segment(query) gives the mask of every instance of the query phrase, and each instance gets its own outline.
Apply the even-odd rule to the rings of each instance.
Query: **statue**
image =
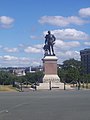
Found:
[[[53,47],[55,43],[56,38],[55,37],[53,34],[52,35],[50,31],[48,31],[48,33],[45,37],[45,44],[43,48],[45,52],[45,56],[49,55],[53,55],[55,56],[54,50]],[[49,54],[48,53],[49,51]],[[52,53],[53,54],[51,54],[51,53]]]

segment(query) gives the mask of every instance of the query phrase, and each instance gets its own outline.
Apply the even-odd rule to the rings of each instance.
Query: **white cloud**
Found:
[[[69,23],[68,22],[64,17],[60,16],[44,16],[40,18],[39,22],[42,24],[46,24],[47,23],[52,25],[61,26],[67,26]]]
[[[7,52],[12,52],[10,53],[17,52],[18,52],[18,48],[9,48],[5,47],[4,50]]]
[[[56,37],[57,39],[70,40],[88,40],[90,37],[89,35],[84,32],[76,30],[77,29],[72,29],[68,28],[70,29],[65,29],[59,30],[61,29],[55,30],[52,31],[52,32]]]
[[[58,49],[66,50],[71,49],[77,47],[81,46],[79,45],[81,44],[77,41],[65,42],[61,40],[56,40],[55,47]]]
[[[20,67],[18,66],[23,66],[28,64],[29,67],[30,63],[30,59],[25,57],[19,57],[21,58],[18,57],[7,55],[3,56],[0,56],[0,61],[2,64],[2,66],[6,67],[7,66],[9,67],[12,66],[10,67],[17,66]]]
[[[0,56],[0,60],[2,68],[3,67],[15,67],[15,66],[19,67],[22,66],[20,67],[26,66],[24,67],[34,65],[35,66],[40,65],[40,61],[41,60],[37,59],[36,60],[32,58],[31,60],[31,58],[23,57],[18,57],[7,55],[3,56]]]
[[[69,16],[71,17],[67,17],[67,19],[69,23],[70,24],[83,25],[85,23],[86,23],[88,22],[84,20],[79,17],[75,16]]]
[[[66,55],[68,58],[72,58],[72,57],[77,59],[77,57],[78,59],[80,55],[78,51],[66,51]]]
[[[36,59],[36,61],[32,61],[32,65],[35,66],[39,66],[40,65],[40,61],[39,63]]]
[[[39,23],[44,24],[49,24],[57,26],[64,27],[70,25],[70,24],[81,25],[85,23],[86,23],[88,22],[84,20],[79,17],[75,16],[66,17],[60,16],[44,16],[40,18]]]
[[[29,46],[23,50],[28,53],[40,53],[41,51],[42,50],[34,47]]]
[[[0,56],[0,61],[2,58],[2,56]]]
[[[90,42],[84,42],[84,45],[89,46],[90,46]]]
[[[21,67],[21,64],[23,66],[24,65],[28,65],[29,66],[31,62],[29,58],[25,57],[20,57],[19,59],[18,57],[17,65],[18,63]]]
[[[14,56],[6,55],[2,57],[2,59],[8,61],[17,60],[18,58]]]
[[[90,7],[86,8],[83,8],[79,10],[79,15],[83,17],[90,17]]]
[[[79,60],[80,60],[80,53],[74,49],[76,48],[74,47],[79,47],[80,45],[81,44],[77,41],[65,42],[61,40],[57,40],[55,46],[55,52],[59,60],[59,63],[61,63],[65,60],[73,58]]]
[[[4,46],[0,45],[0,49],[1,48]]]
[[[41,49],[43,48],[43,44],[38,44],[33,46],[36,48]]]
[[[14,21],[14,19],[10,17],[5,16],[1,16],[0,19],[0,23],[8,25],[13,23]]]
[[[40,36],[30,35],[30,38],[34,40],[42,40],[43,38],[43,36]]]
[[[80,53],[77,51],[59,51],[58,50],[57,55],[59,59],[60,64],[61,63],[65,60],[73,58],[79,60],[80,60]]]
[[[14,19],[10,17],[6,16],[0,16],[0,27],[3,28],[7,28],[11,27],[11,26],[14,21]]]

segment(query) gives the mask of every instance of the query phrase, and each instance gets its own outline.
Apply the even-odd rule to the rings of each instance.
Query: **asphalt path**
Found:
[[[90,90],[59,90],[57,91],[39,91],[21,92],[0,92],[0,120],[90,120]]]

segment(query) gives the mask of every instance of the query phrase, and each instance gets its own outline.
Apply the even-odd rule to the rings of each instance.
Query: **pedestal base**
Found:
[[[59,83],[60,81],[60,77],[59,79],[58,75],[54,74],[56,75],[44,75],[43,79],[43,83],[50,83],[48,82]]]
[[[39,86],[37,86],[37,90],[64,90],[64,83],[58,82],[60,83],[56,83],[50,82],[52,83],[39,83]],[[65,85],[65,89],[70,89],[74,89],[70,87],[72,86],[68,85]]]
[[[46,90],[59,89],[64,89],[64,84],[62,83],[40,83],[38,87],[37,85],[37,90]]]

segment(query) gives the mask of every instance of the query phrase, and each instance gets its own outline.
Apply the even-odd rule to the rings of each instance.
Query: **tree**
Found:
[[[5,84],[3,85],[8,85],[13,83],[13,76],[14,78],[13,74],[10,73],[6,71],[0,71],[0,83],[1,85]]]
[[[42,71],[38,71],[34,73],[27,73],[26,76],[27,81],[32,83],[41,82],[43,76],[43,72]]]
[[[61,68],[58,68],[58,73],[57,71],[59,78],[60,76],[60,81],[63,82],[65,82],[65,78],[66,78],[67,71]]]
[[[68,59],[70,60],[65,60],[63,63],[62,67],[63,69],[67,69],[72,67],[77,68],[80,72],[81,68],[81,61],[80,61],[73,59]]]
[[[58,75],[59,73],[59,75],[61,78],[62,79],[66,82],[70,83],[71,82],[75,81],[76,82],[79,78],[80,80],[81,68],[81,62],[74,59],[68,59],[70,60],[66,60],[62,63],[64,64],[60,66],[62,67],[58,69],[60,69]]]
[[[72,82],[76,82],[79,78],[79,73],[78,69],[74,67],[69,67],[71,68],[67,69],[66,80],[66,82],[70,82],[68,83]]]

